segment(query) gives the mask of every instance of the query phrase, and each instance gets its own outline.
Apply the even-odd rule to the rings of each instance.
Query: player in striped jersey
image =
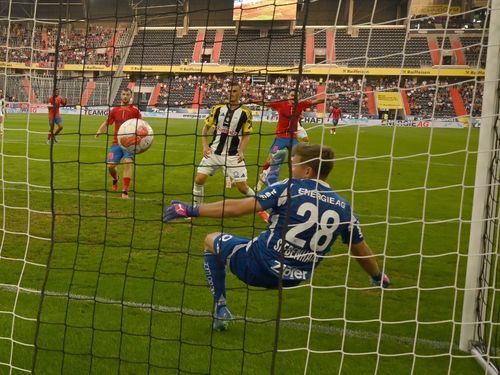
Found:
[[[235,183],[240,192],[248,196],[254,196],[255,192],[247,184],[248,175],[245,163],[244,156],[252,131],[252,114],[250,110],[240,104],[242,89],[240,85],[233,83],[229,88],[229,103],[215,105],[206,119],[202,132],[203,156],[198,168],[193,188],[193,200],[195,204],[201,204],[204,196],[204,186],[208,177],[213,175],[218,169],[225,169],[226,173]],[[208,132],[213,129],[212,143],[208,144]]]

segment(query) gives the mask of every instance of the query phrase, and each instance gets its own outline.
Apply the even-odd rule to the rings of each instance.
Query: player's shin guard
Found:
[[[205,250],[204,253],[204,269],[208,285],[213,295],[216,306],[222,306],[226,305],[226,294],[225,281],[226,277],[225,266],[225,262],[217,255]]]
[[[273,184],[278,181],[280,172],[281,166],[285,160],[286,155],[286,151],[284,150],[280,150],[273,154],[270,165],[268,175],[267,173],[266,180],[266,185],[269,185]]]
[[[246,193],[244,194],[248,197],[253,197],[255,196],[255,192],[252,188],[248,187],[248,189]]]
[[[203,185],[199,185],[195,183],[194,182],[193,191],[193,202],[195,205],[199,205],[203,202],[204,194],[204,187]]]

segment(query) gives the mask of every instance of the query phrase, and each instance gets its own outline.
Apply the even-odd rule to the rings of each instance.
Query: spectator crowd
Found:
[[[334,102],[340,106],[345,114],[369,116],[368,93],[377,91],[392,92],[397,91],[406,93],[411,115],[423,118],[455,117],[455,112],[452,99],[449,90],[453,87],[458,89],[463,99],[466,110],[475,117],[480,116],[482,101],[482,82],[474,83],[451,82],[445,79],[439,80],[415,77],[411,78],[389,77],[367,77],[349,76],[324,79],[311,77],[304,77],[299,84],[299,98],[311,98],[316,96],[320,85],[325,85],[325,90],[329,97],[326,106],[327,111]],[[256,76],[241,76],[235,77],[212,74],[208,75],[172,75],[160,83],[161,89],[158,100],[158,108],[182,106],[191,106],[193,102],[195,89],[199,88],[202,96],[201,101],[201,107],[208,108],[217,103],[226,101],[228,96],[227,87],[233,80],[242,85],[244,93],[242,99],[246,103],[259,100],[272,101],[285,99],[288,93],[296,88],[297,82],[294,78],[278,76],[268,78]],[[318,110],[312,107],[312,111]]]
[[[59,52],[58,64],[99,64],[108,66],[112,64],[117,65],[120,61],[122,52],[118,46],[120,37],[127,34],[125,29],[117,29],[96,25],[90,25],[83,29],[63,27],[60,31],[59,40],[58,39],[59,30],[57,26],[46,24],[33,27],[33,23],[11,23],[9,29],[9,22],[0,22],[0,61],[24,63],[28,64],[32,61],[51,67],[55,62],[56,45]]]

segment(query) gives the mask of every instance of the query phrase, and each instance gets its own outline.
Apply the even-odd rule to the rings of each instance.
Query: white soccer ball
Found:
[[[145,121],[141,119],[129,119],[120,126],[117,137],[119,145],[127,152],[133,154],[139,154],[148,150],[152,144],[153,140],[153,131],[150,125]]]

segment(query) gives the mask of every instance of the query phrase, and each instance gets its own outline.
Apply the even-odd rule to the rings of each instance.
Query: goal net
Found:
[[[500,365],[498,212],[499,158],[498,109],[500,0],[463,1],[197,0],[66,2],[0,0],[0,6],[0,150],[0,374],[108,374],[389,374],[497,374]],[[255,190],[275,135],[278,112],[260,104],[286,99],[291,91],[300,99],[320,100],[302,113],[301,123],[308,135],[306,141],[335,149],[334,169],[326,182],[350,203],[381,269],[392,280],[389,288],[374,287],[352,253],[338,240],[309,278],[296,287],[271,290],[244,285],[227,267],[227,303],[234,317],[227,332],[213,330],[213,299],[205,278],[203,253],[206,234],[224,232],[251,239],[270,226],[256,214],[235,218],[179,220],[164,225],[160,217],[171,200],[193,202],[193,186],[203,153],[202,128],[211,108],[228,100],[230,84],[237,82],[243,89],[242,101],[252,112],[252,132],[245,154],[248,186]],[[154,145],[127,165],[115,158],[113,129],[96,137],[112,108],[121,105],[125,91],[154,130]],[[225,168],[205,180],[204,203],[244,197]],[[61,96],[59,120],[49,121],[49,97]],[[290,155],[286,156],[279,179],[291,178]],[[116,164],[118,175],[110,175],[109,165]]]

